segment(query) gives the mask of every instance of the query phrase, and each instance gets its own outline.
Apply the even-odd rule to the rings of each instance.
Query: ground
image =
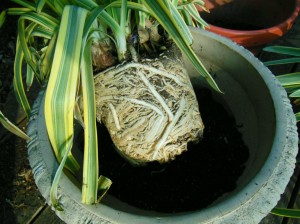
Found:
[[[34,214],[45,207],[44,200],[40,194],[35,184],[30,166],[27,157],[27,150],[25,141],[12,135],[4,130],[2,126],[0,128],[0,143],[1,147],[0,166],[0,215],[1,223],[6,223],[10,224],[15,223],[26,223],[35,218]],[[28,121],[26,119],[23,112],[16,107],[16,101],[14,97],[12,84],[13,74],[13,68],[17,28],[17,22],[15,17],[8,17],[4,25],[1,29],[0,40],[0,110],[13,121],[15,121],[24,131]],[[3,8],[9,5],[6,0],[1,4],[0,13]]]

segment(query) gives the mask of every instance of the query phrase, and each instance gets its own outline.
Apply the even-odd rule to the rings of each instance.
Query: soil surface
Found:
[[[205,127],[203,139],[197,144],[189,145],[188,150],[171,162],[166,164],[151,163],[143,167],[135,167],[131,165],[120,156],[114,149],[113,144],[106,129],[102,126],[98,126],[98,135],[101,148],[99,149],[100,165],[100,173],[105,176],[111,179],[113,183],[109,191],[110,194],[129,204],[143,209],[170,213],[177,212],[190,211],[206,207],[225,193],[235,189],[237,179],[242,173],[249,155],[248,149],[244,144],[234,119],[225,110],[222,105],[214,101],[209,90],[202,89],[196,92],[197,98],[200,105],[200,110]]]

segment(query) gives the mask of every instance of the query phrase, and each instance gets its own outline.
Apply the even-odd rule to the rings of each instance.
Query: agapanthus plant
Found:
[[[31,1],[23,0],[12,0],[21,6],[17,8],[10,8],[1,14],[1,25],[6,14],[19,16],[14,71],[14,87],[18,101],[29,117],[30,113],[30,106],[27,100],[25,89],[29,89],[34,79],[46,88],[45,105],[45,116],[48,135],[57,159],[61,163],[53,181],[51,192],[52,204],[61,210],[56,194],[57,186],[63,167],[74,173],[79,169],[79,164],[72,155],[72,149],[74,130],[74,117],[82,124],[84,131],[84,152],[82,194],[82,202],[88,204],[96,203],[109,188],[111,180],[98,174],[98,145],[96,129],[96,120],[104,124],[107,128],[117,149],[122,155],[133,163],[140,164],[152,161],[166,162],[173,159],[187,148],[187,142],[198,141],[202,134],[204,126],[201,119],[197,101],[190,81],[181,61],[181,53],[185,54],[196,69],[215,90],[220,91],[214,81],[191,48],[193,38],[187,25],[202,27],[207,25],[199,16],[195,4],[205,7],[202,0],[134,0],[130,1],[120,0],[40,0]],[[1,114],[1,122],[13,131],[26,138],[25,134],[20,132]],[[27,74],[22,74],[23,61],[27,66]],[[22,82],[26,76],[26,85]],[[96,195],[100,188],[101,194]]]

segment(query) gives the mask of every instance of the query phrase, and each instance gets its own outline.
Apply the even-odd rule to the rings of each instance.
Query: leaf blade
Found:
[[[71,6],[66,6],[64,9],[54,54],[54,59],[46,92],[45,109],[46,124],[49,137],[55,153],[58,160],[61,161],[64,155],[72,142],[70,142],[71,136],[73,136],[73,122],[74,114],[75,96],[78,83],[79,73],[79,65],[84,24],[87,13],[87,11],[82,8]],[[67,162],[66,160],[66,167],[73,172],[80,167],[70,152]]]
[[[145,5],[153,16],[156,18],[173,39],[173,40],[183,53],[185,54],[196,69],[216,91],[221,92],[221,91],[214,80],[204,66],[197,56],[191,48],[188,41],[185,36],[189,34],[183,32],[177,25],[168,11],[168,8],[163,5],[162,2],[156,1],[144,0]],[[174,7],[173,5],[169,5],[169,7]]]
[[[12,133],[26,140],[30,140],[29,136],[28,136],[20,129],[15,125],[8,120],[3,114],[0,110],[0,122],[3,126],[5,128]]]

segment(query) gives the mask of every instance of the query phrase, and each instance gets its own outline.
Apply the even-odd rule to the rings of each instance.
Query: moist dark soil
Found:
[[[171,162],[166,164],[150,163],[143,167],[134,167],[120,156],[114,149],[113,144],[105,127],[99,125],[98,130],[99,146],[100,173],[114,181],[111,187],[109,193],[122,201],[139,208],[143,209],[169,213],[197,210],[208,206],[217,199],[227,192],[233,191],[236,187],[236,181],[242,173],[245,168],[245,163],[249,157],[249,152],[242,139],[242,136],[233,117],[226,111],[222,105],[213,99],[210,91],[206,89],[202,89],[196,92],[198,102],[200,102],[200,110],[205,127],[203,139],[198,143],[189,145],[188,150]]]

